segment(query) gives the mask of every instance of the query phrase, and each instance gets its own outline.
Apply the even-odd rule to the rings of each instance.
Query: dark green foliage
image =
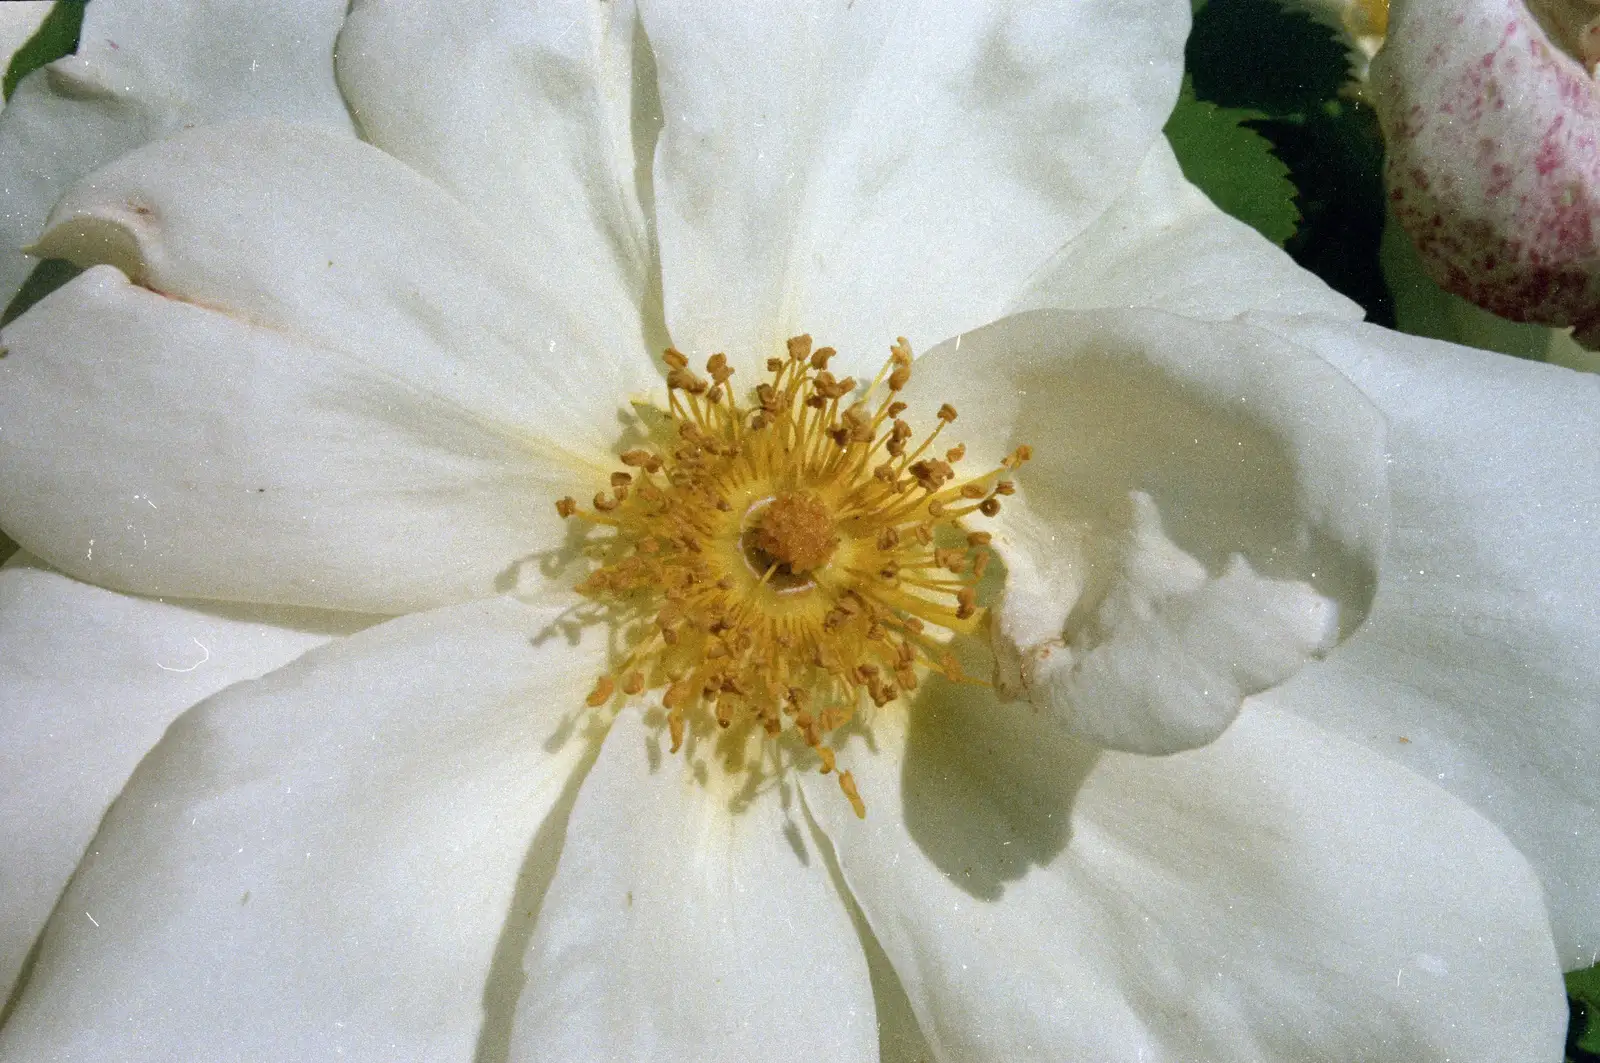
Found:
[[[1567,1042],[1567,1054],[1572,1063],[1600,1063],[1600,965],[1569,973],[1566,980],[1571,1018]]]
[[[1344,49],[1329,30],[1302,15],[1286,12],[1279,0],[1209,0],[1196,14],[1185,57],[1198,97],[1228,107],[1258,109],[1274,114],[1309,112],[1337,95],[1348,74]]]
[[[77,46],[87,0],[62,0],[55,4],[33,37],[13,56],[4,76],[3,95],[8,100],[20,80],[29,73],[75,51]]]
[[[1374,114],[1368,106],[1350,101],[1332,101],[1308,115],[1261,120],[1251,125],[1273,142],[1298,190],[1297,202],[1303,220],[1299,229],[1284,245],[1295,261],[1365,308],[1370,322],[1392,327],[1395,322],[1393,301],[1377,259],[1385,221],[1385,198],[1382,178],[1383,144]]]
[[[1181,101],[1167,132],[1176,145],[1195,118],[1184,111],[1209,102],[1217,107],[1212,122],[1231,115],[1242,129],[1264,137],[1280,165],[1285,165],[1300,224],[1285,234],[1282,211],[1261,215],[1263,171],[1257,158],[1220,137],[1210,144],[1193,139],[1178,153],[1186,175],[1220,206],[1282,244],[1295,261],[1362,306],[1371,322],[1394,324],[1393,302],[1377,258],[1386,213],[1382,182],[1383,144],[1370,108],[1344,96],[1349,74],[1345,51],[1333,32],[1302,14],[1286,12],[1278,0],[1204,0],[1195,5],[1194,25],[1185,56],[1196,105]],[[1243,196],[1239,187],[1258,191]]]
[[[1259,111],[1225,108],[1195,98],[1190,82],[1186,79],[1177,105],[1164,130],[1188,179],[1204,191],[1222,210],[1246,222],[1280,246],[1294,234],[1300,216],[1295,206],[1296,187],[1287,179],[1288,169],[1273,152],[1271,143],[1241,122],[1266,116]]]

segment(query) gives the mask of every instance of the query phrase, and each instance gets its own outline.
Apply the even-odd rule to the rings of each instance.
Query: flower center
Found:
[[[658,690],[674,754],[690,740],[726,732],[797,736],[825,774],[837,768],[829,736],[870,704],[877,711],[915,690],[928,672],[969,683],[946,644],[954,634],[973,632],[980,619],[976,589],[989,561],[989,534],[965,529],[966,517],[995,515],[1014,485],[1001,476],[1029,458],[1021,446],[997,468],[965,480],[954,472],[965,447],[933,452],[935,441],[958,414],[950,404],[939,407],[936,424],[915,447],[899,395],[911,378],[912,354],[903,337],[891,348],[890,360],[858,400],[855,379],[837,380],[826,368],[835,352],[800,335],[788,342],[788,357],[768,359],[769,377],[742,406],[728,384],[734,372],[721,353],[706,361],[707,380],[692,372],[680,351],[665,351],[669,407],[658,420],[654,446],[629,449],[589,510],[564,497],[556,510],[609,531],[584,542],[594,570],[576,588],[606,609],[619,637],[618,666],[598,679],[587,701],[591,708]],[[850,772],[838,772],[840,786],[859,816],[866,812]]]
[[[772,568],[771,584],[777,588],[797,590],[812,586],[811,572],[824,566],[834,554],[840,542],[832,513],[816,496],[802,493],[787,493],[752,507],[749,514],[754,519],[742,536],[743,550],[753,572],[761,574]]]

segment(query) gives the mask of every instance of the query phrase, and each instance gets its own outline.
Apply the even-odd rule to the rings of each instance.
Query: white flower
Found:
[[[1558,972],[1600,942],[1594,831],[1596,781],[1569,758],[1596,729],[1592,535],[1596,506],[1594,380],[1382,332],[1185,184],[1158,130],[1177,90],[1186,3],[690,6],[357,4],[339,34],[334,71],[317,68],[345,5],[305,2],[306,40],[220,50],[201,19],[138,21],[108,49],[121,8],[95,0],[79,57],[36,79],[0,117],[0,146],[95,128],[105,135],[20,192],[10,213],[43,229],[35,250],[88,267],[0,335],[0,515],[36,561],[0,571],[0,845],[0,968],[10,983],[49,918],[0,1033],[0,1059],[863,1059],[929,1049],[939,1059],[1556,1059],[1566,1019]],[[725,351],[746,383],[801,330],[839,347],[834,372],[870,376],[898,332],[930,344],[905,395],[926,418],[947,399],[978,470],[1025,442],[1035,451],[993,525],[1007,577],[993,613],[1001,685],[1027,702],[936,679],[829,738],[867,801],[864,820],[816,770],[781,770],[747,793],[703,739],[672,755],[657,712],[589,713],[594,679],[618,666],[604,626],[573,624],[572,539],[552,503],[605,488],[631,433],[668,401],[651,350]],[[75,182],[73,167],[196,122]],[[1360,633],[1324,663],[1305,666],[1370,613]]]

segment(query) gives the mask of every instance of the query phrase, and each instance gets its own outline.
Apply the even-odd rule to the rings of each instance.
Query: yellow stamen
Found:
[[[976,588],[989,560],[989,534],[965,529],[960,520],[975,513],[992,516],[1013,486],[997,477],[1028,460],[1027,447],[1019,448],[996,469],[968,479],[956,474],[965,446],[923,456],[958,414],[948,402],[938,409],[934,426],[915,449],[899,395],[912,378],[912,349],[901,337],[878,376],[855,401],[856,380],[837,378],[826,368],[836,352],[799,335],[788,341],[786,358],[768,358],[769,380],[753,388],[753,405],[740,406],[725,355],[712,355],[701,378],[675,348],[666,350],[669,431],[649,446],[627,450],[589,511],[569,497],[556,502],[557,513],[613,530],[584,544],[595,567],[577,589],[607,607],[619,633],[616,667],[598,679],[586,703],[599,710],[620,690],[628,698],[659,690],[674,753],[692,735],[727,730],[796,735],[826,773],[836,771],[836,756],[825,737],[856,717],[865,703],[879,710],[917,689],[927,672],[970,683],[945,645],[951,634],[973,632],[982,616]],[[852,774],[840,770],[838,782],[857,815],[866,814]],[[888,395],[872,407],[867,400],[887,382]]]
[[[842,771],[838,776],[840,787],[849,801],[857,817],[861,819],[865,819],[865,804],[860,795],[852,774],[848,771]]]

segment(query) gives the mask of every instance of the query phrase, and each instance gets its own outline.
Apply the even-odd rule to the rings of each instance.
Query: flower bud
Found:
[[[1600,101],[1593,74],[1596,4],[1583,0],[1398,0],[1392,6],[1387,40],[1372,65],[1372,93],[1388,144],[1386,181],[1394,215],[1413,240],[1429,273],[1442,287],[1510,320],[1575,327],[1575,338],[1591,347],[1600,341]]]

